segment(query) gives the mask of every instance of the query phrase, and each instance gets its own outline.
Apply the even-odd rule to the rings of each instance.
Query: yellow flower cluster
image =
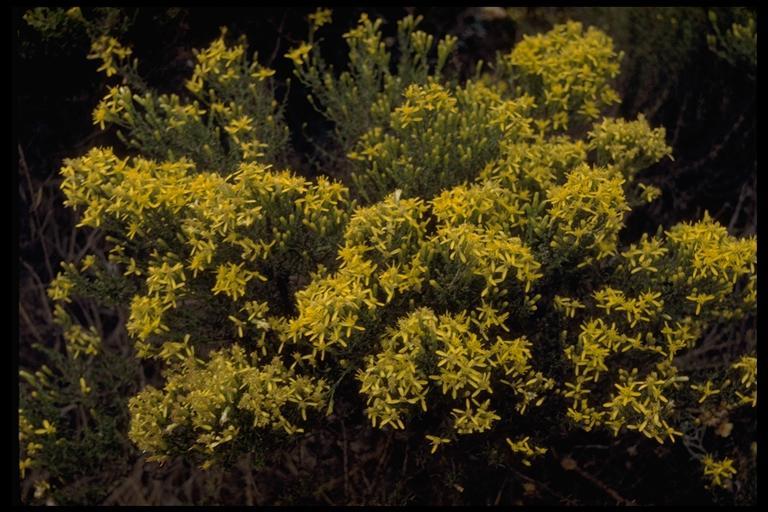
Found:
[[[615,254],[618,234],[623,225],[625,213],[630,210],[623,190],[624,180],[619,173],[612,168],[591,167],[583,165],[569,173],[564,184],[549,189],[547,196],[549,207],[549,225],[555,230],[551,245],[554,249],[566,252],[577,252],[588,255],[578,265],[585,266],[593,261],[593,257],[599,260]]]
[[[71,301],[70,295],[72,290],[75,286],[75,283],[72,278],[63,273],[59,273],[50,283],[47,289],[47,294],[50,299],[55,302],[67,303]]]
[[[253,354],[248,355],[242,347],[234,345],[228,349],[212,353],[209,360],[205,363],[193,357],[187,359],[167,375],[167,380],[162,391],[149,386],[130,400],[131,415],[130,438],[144,451],[150,453],[153,460],[165,460],[173,453],[173,435],[179,431],[188,441],[187,452],[194,457],[199,457],[204,468],[209,467],[228,445],[238,443],[238,436],[254,430],[278,431],[290,434],[302,431],[298,421],[306,421],[308,412],[323,409],[329,386],[322,380],[296,374],[276,358],[267,363],[258,361]]]
[[[643,379],[638,379],[638,370],[634,367],[631,372],[619,369],[619,380],[615,385],[616,390],[611,396],[610,401],[603,404],[605,425],[613,430],[615,436],[623,429],[638,431],[647,437],[663,443],[666,436],[672,441],[683,434],[672,427],[668,421],[673,410],[673,404],[665,394],[672,394],[688,377],[678,377],[674,366],[664,362],[660,364]]]
[[[399,320],[397,329],[390,329],[381,340],[383,350],[374,356],[367,356],[364,369],[358,370],[357,378],[361,383],[360,391],[366,398],[368,406],[366,413],[374,426],[381,428],[389,424],[394,428],[405,429],[403,419],[410,405],[419,405],[423,411],[427,410],[426,396],[428,391],[428,381],[426,372],[421,367],[428,351],[436,345],[436,339],[438,318],[431,310],[424,308],[413,312],[406,317]]]
[[[458,225],[466,223],[492,230],[502,231],[508,233],[521,233],[527,224],[527,218],[525,210],[526,203],[521,195],[495,181],[485,180],[471,185],[459,185],[443,192],[431,201],[433,213],[442,224],[449,225]]]
[[[274,99],[274,91],[271,79],[275,72],[271,69],[260,65],[255,56],[250,63],[246,56],[246,41],[242,38],[237,44],[229,46],[225,41],[227,32],[223,27],[220,37],[207,48],[196,53],[196,63],[192,77],[187,83],[187,88],[211,108],[209,123],[222,128],[230,136],[232,143],[230,147],[236,148],[233,158],[248,162],[257,161],[273,162],[280,159],[288,138],[288,131],[282,120],[282,109]],[[221,132],[215,131],[216,136]]]
[[[101,348],[101,337],[95,327],[92,326],[86,327],[74,322],[72,318],[64,309],[61,304],[56,304],[54,308],[54,322],[64,330],[63,334],[69,354],[75,359],[83,355],[90,356],[94,356],[98,354]]]
[[[362,394],[367,395],[369,417],[374,425],[405,429],[406,416],[413,407],[427,410],[426,394],[433,386],[458,403],[451,411],[455,432],[463,434],[488,430],[500,417],[479,394],[492,395],[491,372],[498,372],[499,383],[510,386],[518,397],[517,409],[522,414],[530,404],[541,405],[545,392],[555,384],[529,366],[530,344],[524,337],[510,341],[492,333],[509,331],[503,309],[511,303],[504,299],[516,282],[521,296],[510,298],[533,310],[538,296],[528,296],[534,282],[541,277],[539,265],[519,238],[507,236],[502,230],[457,222],[441,211],[459,212],[462,207],[451,202],[459,190],[453,190],[428,205],[417,199],[401,199],[399,191],[370,207],[358,209],[349,221],[344,246],[339,252],[342,267],[335,273],[316,276],[307,288],[297,293],[298,316],[290,321],[291,341],[298,350],[307,341],[313,353],[296,358],[312,362],[318,354],[321,361],[329,351],[338,359],[353,356],[365,347],[361,344],[380,328],[388,307],[413,306],[417,292],[452,297],[452,291],[476,282],[475,292],[483,304],[467,314],[436,316],[430,309],[418,309],[400,319],[397,329],[386,328],[380,339],[382,350],[367,357],[364,369],[358,372]],[[501,199],[485,206],[491,218],[504,218]],[[430,206],[441,222],[434,228],[427,223]],[[481,193],[463,198],[468,209],[479,207],[470,200],[483,198]]]
[[[131,49],[123,46],[113,37],[107,35],[103,35],[92,41],[91,50],[87,57],[89,59],[100,59],[102,64],[97,71],[104,71],[108,78],[118,73],[118,68],[124,66],[125,62],[132,53]]]
[[[285,57],[293,61],[296,66],[301,66],[304,62],[308,60],[308,56],[312,48],[311,44],[303,43],[297,47],[286,54]]]
[[[731,368],[741,372],[741,377],[739,380],[742,389],[736,392],[741,404],[750,405],[755,408],[757,404],[757,358],[750,356],[744,356],[733,364]]]
[[[662,443],[666,436],[673,440],[682,433],[673,428],[667,420],[674,413],[673,404],[665,394],[676,391],[687,378],[678,376],[675,367],[667,361],[662,361],[643,379],[639,379],[637,367],[629,371],[618,366],[618,377],[614,393],[608,395],[609,400],[601,405],[590,399],[596,389],[588,383],[597,383],[602,375],[611,371],[607,365],[608,360],[612,355],[634,350],[646,350],[639,335],[635,337],[620,334],[614,325],[608,326],[599,318],[582,325],[577,346],[566,347],[565,355],[574,365],[574,382],[566,382],[564,396],[572,400],[567,416],[588,431],[598,425],[608,427],[617,435],[624,429],[635,430]]]
[[[501,185],[508,189],[519,192],[524,199],[530,200],[530,195],[536,192],[544,193],[553,186],[562,183],[565,175],[580,164],[587,163],[587,148],[583,141],[571,139],[565,136],[555,136],[544,139],[535,139],[522,142],[508,139],[502,140],[500,157],[486,166],[480,174],[480,178],[498,180]]]
[[[392,116],[392,125],[394,129],[401,130],[406,128],[413,123],[418,124],[424,122],[424,117],[435,111],[441,111],[447,114],[457,114],[457,99],[449,94],[445,88],[434,82],[424,86],[414,84],[407,87],[403,94],[404,102],[398,107],[394,109]]]
[[[489,343],[487,334],[494,325],[481,330],[481,336],[472,331],[471,326],[475,319],[463,314],[457,316],[445,315],[437,316],[429,308],[421,308],[399,320],[397,329],[388,330],[380,341],[383,350],[374,356],[367,357],[364,369],[358,371],[358,378],[361,382],[360,392],[367,397],[368,408],[366,412],[374,426],[383,427],[387,425],[401,429],[405,428],[404,418],[417,403],[425,413],[428,409],[427,395],[431,389],[438,389],[460,406],[452,409],[455,433],[464,434],[487,431],[501,417],[490,409],[490,397],[493,393],[492,376],[500,384],[506,384],[520,398],[517,407],[521,415],[532,400],[538,407],[544,400],[543,393],[555,384],[534,371],[529,364],[531,356],[530,343],[523,337],[508,341],[498,336],[493,344]]]
[[[143,159],[136,159],[131,167],[125,159],[120,159],[109,149],[94,148],[82,158],[65,161],[61,174],[64,178],[61,187],[66,196],[65,205],[78,209],[84,208],[79,226],[101,227],[106,220],[128,224],[131,238],[140,231],[145,237],[153,234],[140,230],[147,229],[153,220],[150,214],[160,209],[161,204],[171,215],[178,213],[186,202],[184,197],[173,192],[173,185],[183,178],[193,165],[185,160],[159,164]]]
[[[627,180],[632,180],[638,171],[644,169],[657,162],[666,156],[671,156],[671,149],[665,142],[666,134],[665,129],[661,127],[652,129],[647,122],[643,114],[639,114],[638,119],[634,121],[606,118],[594,126],[588,135],[590,149],[596,151],[596,161],[598,165],[616,165]]]
[[[323,361],[328,349],[343,349],[354,345],[360,337],[360,332],[365,332],[365,327],[361,325],[361,316],[367,316],[384,304],[378,300],[371,287],[375,265],[363,259],[361,252],[353,248],[342,253],[342,266],[335,274],[313,279],[307,287],[296,294],[296,302],[299,313],[296,318],[290,320],[288,331],[292,341],[297,344],[306,339],[311,344],[312,354],[306,358],[312,361],[318,353]]]
[[[629,248],[621,253],[622,257],[626,260],[626,267],[632,275],[639,272],[658,273],[661,259],[661,258],[670,251],[662,245],[662,240],[658,238],[650,238],[644,233],[638,243],[631,244]]]
[[[345,232],[345,247],[361,247],[367,259],[382,267],[386,264],[408,265],[426,238],[428,206],[421,199],[401,199],[399,191],[387,196],[384,200],[369,207],[357,209],[351,218]]]
[[[694,348],[701,334],[716,321],[743,317],[753,310],[754,290],[749,285],[755,278],[755,240],[730,237],[724,228],[705,215],[700,222],[674,225],[664,236],[644,237],[622,253],[614,274],[605,285],[591,292],[593,302],[586,304],[585,312],[602,313],[581,323],[581,331],[574,343],[566,345],[565,354],[573,366],[574,379],[566,384],[562,395],[572,401],[567,416],[587,430],[600,426],[610,428],[615,435],[634,430],[661,443],[665,439],[676,440],[687,430],[685,415],[693,412],[696,424],[715,427],[723,422],[718,419],[734,408],[756,404],[756,358],[746,354],[721,375],[684,374],[677,364],[679,358]],[[708,478],[724,482],[724,475],[714,461],[704,462]],[[555,296],[555,308],[564,312],[575,311],[570,302]],[[595,384],[604,377],[614,385],[610,391]],[[644,367],[635,366],[640,353],[644,353]]]
[[[33,425],[25,415],[23,410],[19,408],[19,432],[18,437],[21,450],[23,455],[20,457],[19,464],[20,475],[23,480],[27,471],[34,466],[34,460],[32,457],[42,449],[42,444],[34,440],[36,430]]]
[[[577,299],[555,295],[553,302],[554,307],[565,316],[572,318],[574,318],[576,313],[579,309],[584,309],[586,306]]]
[[[641,293],[635,298],[627,298],[622,291],[607,287],[593,293],[595,304],[598,309],[603,309],[608,316],[614,309],[618,312],[623,312],[626,316],[626,321],[630,327],[635,327],[637,323],[641,321],[646,323],[650,322],[657,317],[662,310],[663,306],[663,301],[658,299],[662,293],[648,291]]]
[[[366,329],[361,320],[377,317],[376,310],[409,290],[420,290],[426,268],[422,263],[418,252],[422,246],[425,235],[427,206],[421,200],[401,199],[396,192],[376,205],[356,210],[346,228],[343,247],[339,251],[340,267],[337,272],[314,279],[305,289],[296,294],[299,315],[289,323],[292,340],[297,343],[303,338],[313,343],[313,355],[319,353],[324,360],[326,349],[334,347],[346,350]]]
[[[428,262],[444,254],[450,262],[455,262],[461,269],[457,277],[468,275],[480,277],[485,282],[479,297],[490,295],[494,297],[503,297],[510,291],[508,277],[515,279],[521,284],[522,291],[526,294],[531,291],[533,283],[543,276],[539,271],[541,265],[537,262],[529,248],[525,246],[518,237],[511,237],[500,231],[486,230],[468,224],[444,225],[439,228],[432,246],[437,245],[428,255]],[[534,297],[530,304],[532,310],[536,310]]]
[[[728,458],[717,460],[708,453],[702,460],[703,466],[704,476],[709,480],[711,484],[717,487],[728,487],[731,479],[737,472],[732,459]]]
[[[739,239],[728,234],[726,228],[713,220],[705,212],[704,219],[695,223],[684,223],[674,226],[667,234],[671,254],[679,270],[671,276],[671,280],[676,284],[681,296],[689,306],[690,313],[697,316],[708,310],[713,317],[727,320],[741,317],[754,308],[756,301],[756,239],[752,237]]]
[[[238,67],[245,65],[245,46],[240,44],[229,47],[225,41],[227,30],[222,28],[220,37],[212,43],[209,47],[202,50],[195,50],[196,62],[192,77],[186,84],[187,88],[194,93],[201,93],[205,86],[219,86],[235,79],[240,71]],[[252,77],[257,79],[259,66],[253,63]]]
[[[514,442],[507,438],[506,441],[513,453],[521,457],[521,463],[529,467],[531,464],[530,459],[534,457],[540,456],[546,453],[548,449],[534,445],[529,442],[529,436],[526,436]]]
[[[694,284],[708,278],[724,285],[732,285],[743,275],[754,272],[755,268],[756,248],[756,240],[752,238],[736,239],[728,234],[726,228],[713,220],[706,212],[704,218],[696,223],[682,223],[672,228],[668,233],[668,237],[673,243],[676,250],[683,256],[690,258],[688,262],[692,269],[692,273],[685,281],[689,284]]]
[[[214,286],[211,290],[214,294],[223,293],[227,295],[234,301],[245,294],[246,286],[249,280],[255,277],[263,281],[267,281],[267,278],[256,272],[245,270],[242,263],[240,264],[229,263],[221,265],[217,268],[216,282]]]
[[[157,163],[146,159],[120,160],[109,150],[95,149],[80,159],[68,161],[62,171],[64,178],[62,185],[69,206],[84,208],[81,224],[104,227],[116,235],[109,261],[125,266],[124,275],[138,284],[142,292],[131,299],[131,312],[127,325],[129,333],[136,337],[141,355],[152,355],[154,349],[146,343],[152,338],[159,347],[163,337],[176,338],[189,333],[184,326],[190,319],[183,312],[191,305],[207,300],[210,295],[223,294],[232,301],[227,314],[240,338],[249,329],[263,344],[265,331],[274,329],[262,310],[258,315],[243,297],[254,292],[267,299],[271,285],[265,275],[279,276],[292,272],[312,270],[316,262],[328,260],[333,253],[333,240],[339,238],[347,217],[346,188],[323,178],[312,184],[287,172],[273,173],[259,164],[242,164],[236,172],[224,177],[214,173],[195,173],[194,165],[187,161]],[[61,278],[51,290],[52,297],[64,297],[71,286]],[[85,339],[81,331],[72,331],[73,338]],[[239,314],[245,314],[249,321],[240,320]]]
[[[321,8],[309,15],[308,18],[314,29],[316,29],[326,24],[331,23],[332,19],[332,10],[325,8]]]
[[[539,126],[544,129],[566,130],[573,121],[590,121],[596,119],[603,108],[619,102],[618,95],[609,82],[618,75],[621,53],[617,56],[613,49],[613,42],[606,34],[592,27],[585,31],[578,21],[555,26],[549,33],[526,37],[501,61],[511,68],[512,78],[520,90],[534,97],[543,119]]]

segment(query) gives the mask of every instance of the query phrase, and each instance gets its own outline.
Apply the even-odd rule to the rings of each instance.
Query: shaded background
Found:
[[[61,465],[51,477],[61,486],[51,499],[57,503],[128,504],[623,504],[676,504],[755,503],[755,480],[747,478],[733,494],[706,492],[696,470],[686,449],[639,439],[615,439],[604,433],[565,432],[547,457],[525,473],[494,466],[493,451],[478,442],[477,450],[426,457],[411,450],[407,434],[372,430],[360,411],[339,409],[323,427],[301,438],[294,446],[275,450],[261,466],[252,453],[231,466],[204,472],[179,459],[162,467],[145,461],[126,438],[127,397],[148,383],[158,382],[157,369],[138,365],[124,330],[125,311],[81,303],[77,314],[103,332],[106,357],[91,371],[114,383],[98,392],[111,423],[104,424],[68,441],[61,449]],[[661,187],[663,198],[632,212],[621,235],[624,243],[684,220],[700,219],[705,210],[737,236],[756,234],[756,71],[745,64],[727,62],[710,50],[705,36],[714,32],[707,8],[345,8],[334,9],[333,24],[322,29],[324,57],[337,69],[343,69],[347,54],[341,36],[364,13],[385,19],[384,36],[395,36],[395,21],[407,14],[423,15],[422,29],[438,38],[450,33],[460,38],[455,65],[460,74],[471,72],[477,59],[493,62],[497,51],[507,52],[526,34],[542,32],[569,18],[605,30],[625,54],[617,88],[623,100],[613,114],[630,119],[643,112],[652,126],[664,126],[674,156],[640,173],[638,180]],[[122,147],[113,130],[101,131],[91,123],[91,112],[104,94],[108,81],[85,56],[91,44],[85,32],[65,23],[44,34],[22,21],[23,9],[14,14],[14,124],[19,210],[19,355],[21,367],[34,368],[62,351],[60,334],[44,291],[64,262],[104,247],[98,231],[75,230],[75,213],[63,207],[58,172],[64,158],[80,156],[95,145]],[[121,10],[112,32],[139,57],[139,72],[153,89],[179,93],[192,70],[193,49],[207,46],[225,25],[234,35],[245,34],[261,63],[275,69],[277,77],[292,77],[292,64],[282,55],[306,37],[308,8],[139,8]],[[307,177],[333,171],[316,167],[315,148],[307,138],[322,141],[333,126],[311,108],[301,85],[294,79],[289,88],[279,87],[295,151],[291,169]],[[754,318],[737,326],[708,333],[700,365],[718,365],[754,341]],[[732,9],[715,9],[722,31],[739,14]],[[29,478],[22,483],[22,501],[36,503]],[[754,411],[745,411],[732,422],[754,426]],[[578,461],[577,470],[565,471],[560,461],[568,456]],[[749,438],[754,427],[733,430]],[[83,7],[86,18],[100,13]]]

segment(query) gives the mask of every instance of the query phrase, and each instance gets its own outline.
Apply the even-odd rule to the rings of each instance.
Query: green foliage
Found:
[[[194,98],[186,100],[175,94],[158,94],[146,88],[136,74],[136,62],[131,68],[126,61],[131,51],[109,36],[102,36],[93,43],[91,57],[102,59],[102,67],[108,76],[119,72],[143,94],[137,94],[128,86],[113,86],[92,114],[95,122],[104,128],[107,123],[117,125],[128,132],[118,132],[125,143],[152,158],[174,160],[181,157],[191,159],[203,170],[225,172],[234,170],[240,162],[282,163],[285,158],[288,130],[283,120],[283,110],[274,97],[274,87],[271,77],[274,71],[248,59],[244,40],[230,46],[225,43],[226,30],[222,35],[207,48],[196,53],[196,63],[192,78],[186,84],[187,89],[194,94]]]
[[[136,18],[137,10],[115,7],[95,7],[82,9],[76,6],[71,8],[53,7],[37,7],[29,9],[21,17],[40,39],[39,43],[35,37],[23,38],[20,42],[22,56],[47,55],[54,56],[58,58],[79,55],[90,42],[102,47],[108,41],[117,42],[112,36],[120,37],[132,27]],[[159,18],[174,18],[174,9],[166,9]]]
[[[707,35],[707,42],[711,51],[734,66],[744,68],[748,71],[749,76],[754,79],[757,66],[757,46],[756,13],[746,8],[736,8],[734,20],[725,33],[722,32],[718,21],[717,13],[713,10],[708,11],[708,16],[715,33]]]
[[[147,93],[138,97],[126,86],[112,88],[94,114],[95,122],[117,123],[127,130],[126,143],[142,154],[124,159],[101,147],[66,162],[61,172],[68,205],[81,213],[81,224],[109,234],[110,260],[69,266],[52,285],[49,296],[58,303],[72,358],[92,357],[100,350],[93,333],[67,319],[62,305],[108,275],[130,300],[127,328],[141,358],[154,358],[162,366],[163,386],[148,386],[130,399],[130,440],[157,461],[183,455],[206,467],[242,452],[265,450],[269,439],[306,432],[334,410],[340,392],[358,391],[344,400],[361,405],[374,428],[406,430],[415,422],[426,426],[433,454],[443,445],[479,436],[508,449],[508,461],[525,465],[546,452],[552,425],[674,442],[687,434],[692,416],[703,425],[701,405],[717,395],[721,412],[756,404],[756,358],[746,353],[715,379],[682,364],[709,327],[755,314],[756,238],[737,239],[706,215],[702,221],[680,224],[624,247],[618,241],[628,210],[657,194],[634,181],[637,173],[670,154],[663,129],[652,129],[642,115],[633,121],[599,117],[602,110],[619,100],[610,83],[619,71],[619,58],[605,33],[572,22],[525,40],[499,61],[496,74],[457,85],[444,79],[441,71],[456,40],[438,42],[435,67],[428,65],[434,38],[415,29],[418,19],[407,18],[398,24],[399,62],[394,74],[379,26],[365,16],[345,37],[350,47],[350,68],[337,77],[324,63],[313,35],[331,18],[327,10],[313,14],[309,40],[288,53],[318,109],[335,123],[336,144],[344,150],[350,170],[349,188],[321,177],[312,182],[268,167],[285,150],[286,133],[267,81],[272,72],[244,58],[245,43],[227,47],[223,36],[201,53],[188,88],[199,100]],[[118,65],[129,53],[108,41],[94,49],[109,70],[129,77],[133,70]],[[717,486],[734,476],[731,462],[701,457],[705,474]],[[38,418],[25,419],[24,436],[46,435],[50,429]],[[359,207],[348,196],[361,197],[367,204]]]
[[[441,191],[474,178],[486,163],[498,155],[500,141],[512,138],[520,140],[532,135],[530,120],[526,115],[531,106],[530,98],[524,97],[517,100],[506,100],[487,86],[478,82],[469,82],[463,87],[457,88],[453,94],[440,84],[411,85],[403,93],[404,102],[392,111],[389,120],[363,134],[348,156],[352,161],[352,183],[366,201],[379,200],[391,190],[399,188],[406,197],[416,196],[429,198]]]
[[[402,94],[410,84],[426,84],[431,76],[440,77],[449,55],[454,51],[457,39],[449,36],[437,43],[437,59],[434,66],[430,66],[429,55],[435,45],[433,36],[415,29],[422,18],[408,16],[397,23],[397,38],[400,56],[396,64],[397,73],[391,72],[392,56],[382,38],[381,30],[382,20],[371,21],[366,14],[362,14],[357,26],[343,36],[349,48],[349,67],[337,76],[334,70],[325,63],[315,42],[315,34],[320,27],[330,20],[330,11],[324,10],[321,15],[312,18],[308,42],[303,43],[286,55],[294,62],[296,76],[310,91],[309,99],[320,112],[334,123],[336,143],[345,151],[349,151],[366,131],[382,126],[391,115],[392,109],[402,102]]]
[[[19,407],[20,476],[34,482],[34,497],[38,499],[52,499],[55,504],[66,505],[100,502],[106,497],[114,480],[129,469],[130,459],[137,452],[126,436],[130,418],[126,402],[114,398],[129,396],[138,390],[139,360],[105,352],[78,354],[69,357],[43,347],[37,347],[48,361],[35,371],[20,370],[21,384]]]
[[[77,32],[80,27],[80,21],[82,14],[78,7],[74,7],[69,9],[42,7],[39,7],[29,10],[23,15],[23,19],[33,28],[40,33],[44,40],[54,40],[71,38]]]

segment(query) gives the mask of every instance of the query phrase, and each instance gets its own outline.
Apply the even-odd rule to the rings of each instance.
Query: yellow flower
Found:
[[[332,21],[332,13],[331,9],[326,9],[320,8],[308,17],[314,28],[316,29]]]
[[[230,134],[235,135],[242,132],[250,131],[253,127],[253,119],[246,115],[232,120],[224,129]]]
[[[303,42],[300,46],[292,50],[284,56],[293,61],[296,66],[301,66],[307,58],[312,48],[310,44]]]
[[[251,77],[255,79],[260,81],[270,77],[275,74],[275,70],[268,68],[264,67],[260,67],[256,72],[251,73]]]
[[[107,119],[109,112],[105,103],[101,101],[94,110],[92,114],[93,124],[98,124],[101,130],[105,130],[105,123]]]
[[[53,425],[46,419],[44,419],[41,428],[35,430],[34,433],[38,435],[52,435],[56,433],[56,429],[54,425]]]
[[[34,497],[38,499],[42,498],[47,494],[51,487],[49,482],[46,480],[43,480],[35,482],[34,487],[35,488],[34,493]]]
[[[216,282],[212,290],[214,294],[223,293],[235,300],[244,295],[247,283],[250,279],[250,272],[243,270],[243,264],[238,264],[228,263],[230,264],[220,265],[217,270]]]
[[[704,385],[691,385],[691,389],[692,389],[701,393],[701,396],[698,403],[702,403],[711,396],[722,393],[720,389],[713,388],[713,384],[711,380],[707,380]]]
[[[86,270],[95,264],[96,260],[95,256],[93,254],[89,254],[82,260],[81,265],[81,271],[85,271]]]
[[[430,435],[426,435],[425,438],[430,441],[432,447],[430,453],[434,454],[440,446],[444,444],[448,444],[452,441],[450,439],[437,436]]]
[[[26,470],[32,467],[33,463],[32,459],[28,457],[23,459],[19,460],[19,465],[20,475],[22,479],[24,479],[26,475]]]
[[[131,48],[124,47],[113,37],[102,35],[92,43],[91,51],[87,56],[88,59],[100,59],[104,62],[96,71],[105,71],[108,77],[115,75],[118,70],[117,66],[121,65],[122,61],[126,59],[132,52]]]
[[[736,474],[736,470],[733,466],[734,461],[727,457],[719,461],[714,459],[711,455],[707,454],[702,461],[704,468],[704,475],[709,478],[713,485],[720,487],[726,487],[729,480]]]
[[[71,302],[70,294],[75,285],[75,283],[65,274],[59,273],[55,279],[50,284],[47,291],[48,296],[55,301],[61,301],[67,303]]]
[[[529,437],[527,436],[515,442],[506,437],[506,441],[510,448],[514,453],[522,455],[521,463],[527,466],[531,466],[530,458],[542,455],[547,452],[548,449],[529,444]]]
[[[80,388],[83,395],[88,395],[92,390],[83,377],[82,376],[79,380]]]
[[[80,7],[76,6],[71,8],[66,11],[66,15],[73,18],[78,19],[82,19],[83,17],[82,12]]]
[[[715,299],[716,297],[711,294],[698,293],[700,294],[693,294],[686,297],[687,300],[691,301],[696,303],[696,309],[695,314],[698,315],[700,314],[702,305],[706,303]]]

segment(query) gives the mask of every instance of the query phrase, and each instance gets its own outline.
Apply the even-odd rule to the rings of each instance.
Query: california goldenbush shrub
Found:
[[[89,258],[67,265],[48,291],[68,340],[68,358],[88,358],[100,353],[99,338],[66,311],[68,299],[100,286],[113,301],[130,305],[126,326],[141,360],[162,366],[163,385],[148,386],[130,398],[130,441],[156,461],[182,456],[206,467],[311,430],[343,399],[360,407],[374,428],[406,431],[415,421],[428,428],[421,442],[433,452],[481,435],[505,450],[505,464],[529,466],[549,451],[551,425],[653,439],[657,443],[687,443],[700,428],[721,429],[733,409],[756,406],[756,356],[748,352],[715,372],[691,370],[679,362],[711,327],[755,315],[756,238],[735,238],[707,215],[622,245],[618,241],[627,211],[656,199],[661,191],[635,179],[638,172],[671,155],[663,128],[651,128],[643,116],[630,120],[603,117],[602,112],[620,99],[612,87],[621,59],[606,34],[573,21],[524,40],[487,70],[462,83],[445,71],[456,43],[451,36],[439,41],[418,29],[418,17],[398,22],[398,61],[381,36],[381,23],[364,16],[346,36],[350,68],[339,73],[323,62],[318,38],[332,13],[321,9],[310,17],[310,38],[286,53],[317,109],[334,124],[334,149],[345,170],[344,184],[321,176],[311,182],[284,168],[289,134],[274,95],[274,72],[247,57],[245,40],[231,41],[226,32],[198,54],[186,96],[159,94],[140,85],[129,48],[108,36],[94,40],[92,55],[124,82],[111,88],[94,112],[94,123],[118,126],[130,155],[104,147],[65,162],[61,172],[68,206],[80,212],[82,225],[103,230],[110,243],[108,262]],[[727,443],[723,449],[692,450],[707,485],[727,488],[741,469],[733,463],[742,447]],[[55,419],[21,411],[22,467],[45,467],[40,440],[57,429]],[[337,396],[352,383],[356,394]]]

